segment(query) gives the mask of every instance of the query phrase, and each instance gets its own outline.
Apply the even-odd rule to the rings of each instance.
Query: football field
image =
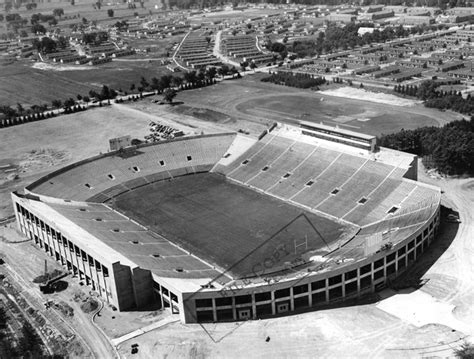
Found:
[[[291,262],[304,258],[309,253],[322,255],[332,249],[335,241],[350,228],[323,217],[318,216],[277,199],[230,182],[223,176],[211,173],[206,173],[179,177],[145,186],[123,194],[115,198],[113,205],[116,209],[200,257],[239,277],[261,275],[282,270],[289,266]]]

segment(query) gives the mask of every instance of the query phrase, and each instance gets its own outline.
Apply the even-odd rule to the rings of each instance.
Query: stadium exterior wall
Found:
[[[61,223],[61,218],[56,217],[53,212],[49,211],[49,207],[40,201],[43,196],[28,195],[24,196],[12,192],[11,196],[14,207],[17,224],[20,231],[40,248],[53,257],[75,276],[76,275],[95,291],[108,303],[115,306],[119,311],[128,310],[146,305],[155,301],[153,290],[153,281],[150,271],[142,269],[132,263],[125,258],[119,261],[111,259],[116,257],[110,255],[111,250],[108,246],[94,247],[88,239],[87,233],[79,227],[75,228],[69,224],[65,225]],[[65,203],[61,199],[47,198],[50,200]]]
[[[389,251],[383,251],[359,261],[349,264],[345,264],[338,268],[321,273],[310,273],[297,279],[282,281],[274,284],[257,286],[244,288],[236,285],[216,291],[202,291],[195,293],[184,293],[186,313],[184,322],[215,322],[227,320],[237,320],[254,319],[273,316],[295,311],[304,311],[353,298],[378,290],[407,270],[432,242],[439,228],[440,210],[439,205],[429,219],[420,229],[396,245]],[[264,306],[267,306],[267,314],[261,315],[266,312]],[[229,317],[224,317],[226,312]]]
[[[422,227],[405,239],[396,244],[388,251],[382,251],[356,262],[343,263],[338,267],[325,271],[303,273],[299,278],[279,281],[272,280],[258,284],[232,285],[219,289],[204,289],[192,292],[179,289],[178,281],[172,278],[161,278],[144,268],[140,268],[128,259],[116,253],[110,255],[111,250],[105,243],[101,246],[92,246],[87,239],[88,234],[79,227],[71,229],[54,216],[54,211],[48,213],[48,206],[40,201],[40,197],[32,194],[24,196],[12,192],[12,199],[19,229],[28,238],[52,256],[70,271],[99,293],[104,300],[122,310],[131,310],[142,307],[152,302],[157,302],[163,307],[168,307],[174,313],[179,313],[182,323],[230,321],[251,319],[273,316],[295,311],[302,311],[359,296],[365,293],[373,292],[406,270],[432,242],[438,229],[440,218],[439,204]],[[187,279],[179,278],[181,283]]]

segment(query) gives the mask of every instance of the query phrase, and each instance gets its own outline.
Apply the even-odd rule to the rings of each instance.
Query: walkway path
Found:
[[[116,346],[128,340],[139,336],[143,334],[164,326],[170,323],[179,322],[179,318],[175,315],[171,315],[161,320],[156,322],[149,325],[124,335],[118,338],[112,339],[111,341],[114,346]]]

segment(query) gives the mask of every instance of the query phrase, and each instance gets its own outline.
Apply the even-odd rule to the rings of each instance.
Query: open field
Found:
[[[394,132],[404,129],[411,129],[428,125],[437,126],[461,117],[461,115],[424,108],[422,105],[407,106],[396,106],[385,104],[331,96],[309,90],[304,90],[260,82],[261,75],[245,76],[241,80],[225,81],[214,86],[181,92],[178,95],[177,100],[182,101],[187,107],[206,108],[223,113],[233,119],[240,120],[244,119],[266,123],[277,121],[292,123],[299,120],[322,122],[333,126],[337,125],[343,128],[375,135]],[[178,107],[173,111],[179,111]]]
[[[152,60],[142,61],[112,62],[97,66],[91,66],[83,65],[72,70],[75,65],[62,66],[51,63],[46,66],[41,63],[36,64],[30,61],[17,62],[13,64],[2,67],[0,73],[0,104],[14,106],[18,103],[25,105],[41,104],[46,103],[50,105],[52,100],[58,99],[63,100],[71,97],[75,99],[78,94],[87,95],[90,89],[98,90],[104,85],[125,91],[129,91],[131,83],[138,87],[142,76],[149,81],[154,77],[158,77],[166,73],[170,73],[160,62]]]
[[[272,268],[268,268],[265,273],[281,270],[285,262],[294,260],[308,251],[314,250],[329,251],[332,244],[347,228],[330,220],[305,211],[279,200],[227,181],[223,176],[216,174],[197,174],[154,183],[120,195],[113,200],[113,207],[167,238],[178,243],[188,250],[214,263],[238,276],[253,276],[252,267],[274,253],[281,252],[280,259]],[[306,238],[308,246],[295,248],[295,243],[305,242]],[[306,218],[300,215],[304,213]]]

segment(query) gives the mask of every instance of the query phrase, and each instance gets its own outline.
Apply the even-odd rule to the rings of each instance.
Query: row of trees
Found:
[[[119,94],[126,95],[129,93],[120,89],[118,91],[104,84],[100,91],[92,90],[86,95],[77,94],[77,100],[70,98],[63,101],[59,99],[53,100],[50,107],[48,104],[33,105],[29,108],[25,108],[19,103],[14,107],[4,105],[0,105],[0,113],[7,119],[17,119],[23,117],[22,121],[16,123],[28,122],[48,118],[54,116],[53,112],[46,111],[63,108],[67,114],[87,109],[79,104],[82,103],[87,103],[92,100],[101,102],[105,100],[115,99]],[[154,77],[149,81],[142,76],[138,88],[133,83],[130,87],[130,92],[135,92],[156,91],[157,93],[164,94],[166,89],[174,88],[181,90],[191,89],[210,85],[215,83],[215,79],[217,75],[223,76],[230,75],[239,77],[240,75],[234,67],[223,66],[221,69],[211,68],[206,70],[186,72],[183,77],[170,75],[164,75],[158,78]],[[170,98],[170,93],[167,93],[167,97]]]
[[[309,74],[304,74],[285,72],[280,72],[278,73],[274,73],[266,77],[261,80],[263,82],[269,82],[282,85],[300,88],[316,88],[321,85],[326,83],[326,79],[323,77],[316,77]]]
[[[474,175],[474,121],[472,116],[470,121],[464,120],[456,121],[449,123],[442,127],[424,127],[413,130],[402,130],[396,133],[387,135],[383,135],[378,139],[378,143],[382,146],[404,151],[409,152],[424,157],[429,156],[435,166],[440,172],[451,175],[465,174]]]
[[[439,89],[440,83],[433,80],[429,80],[422,82],[419,86],[411,85],[396,85],[393,90],[398,93],[419,98],[419,99],[423,100],[426,107],[435,108],[442,110],[446,110],[449,109],[461,113],[470,115],[474,114],[474,99],[469,95],[465,98],[463,98],[461,92],[453,90],[445,91]]]

